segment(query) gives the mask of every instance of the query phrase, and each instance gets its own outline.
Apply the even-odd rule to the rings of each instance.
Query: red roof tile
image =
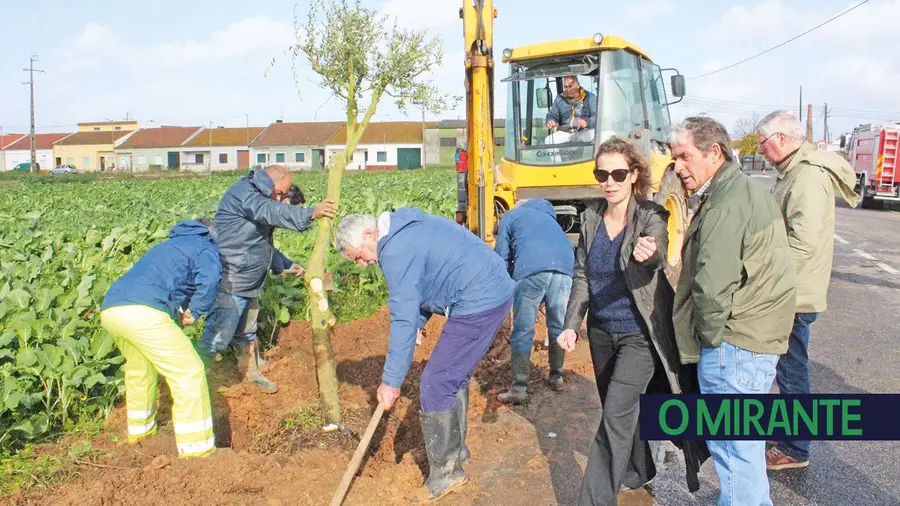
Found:
[[[50,150],[56,142],[72,134],[70,133],[48,133],[44,134],[35,134],[35,150]],[[6,147],[7,150],[30,150],[30,135],[26,135],[16,142]]]
[[[5,146],[9,145],[15,142],[25,134],[5,134],[0,137],[0,149],[5,149]]]
[[[197,126],[193,127],[186,127],[164,126],[156,128],[141,129],[137,131],[120,145],[116,149],[145,149],[178,147],[193,134],[198,131],[201,127]]]
[[[92,131],[88,132],[77,132],[56,142],[55,146],[91,145],[97,145],[112,144],[117,140],[131,133],[131,131]]]
[[[359,142],[361,144],[395,143],[406,144],[421,144],[423,141],[422,122],[373,122],[368,125]],[[329,145],[346,144],[346,125],[343,125],[339,131],[328,141]]]
[[[255,147],[307,146],[325,146],[329,140],[344,124],[340,122],[298,122],[296,123],[273,123],[251,144]]]
[[[254,141],[264,129],[263,127],[236,127],[232,128],[213,128],[210,142],[210,129],[205,128],[201,131],[189,141],[183,144],[183,147],[207,147],[211,145],[217,147],[246,146]]]

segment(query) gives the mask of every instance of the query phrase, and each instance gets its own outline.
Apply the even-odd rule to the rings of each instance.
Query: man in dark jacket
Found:
[[[361,265],[380,264],[388,286],[391,326],[385,367],[377,397],[385,409],[391,409],[397,398],[413,357],[417,332],[435,312],[449,317],[420,379],[420,417],[430,469],[426,485],[429,500],[436,500],[468,481],[461,465],[469,460],[469,451],[465,444],[466,435],[469,382],[477,363],[489,349],[500,325],[511,308],[514,285],[503,262],[487,245],[466,229],[443,217],[427,215],[418,209],[402,208],[393,213],[385,212],[376,220],[374,216],[356,214],[345,217],[336,231],[336,247],[344,257]]]
[[[535,198],[519,202],[516,207],[506,212],[500,221],[495,250],[507,264],[515,282],[513,330],[510,338],[513,385],[509,391],[498,396],[500,402],[519,403],[527,401],[527,386],[530,373],[530,357],[533,345],[537,313],[541,303],[545,303],[549,343],[549,386],[555,390],[561,390],[563,386],[563,368],[565,353],[556,341],[556,337],[562,332],[569,295],[571,289],[574,263],[574,248],[565,233],[557,222],[555,210],[548,200]]]
[[[558,144],[572,142],[591,142],[594,137],[597,115],[597,98],[595,94],[585,90],[580,84],[577,76],[566,76],[563,80],[563,92],[557,96],[546,116],[546,125],[548,129],[555,130],[546,140],[545,144]]]
[[[186,326],[208,313],[216,297],[221,273],[221,266],[212,222],[204,218],[180,222],[171,229],[168,240],[153,247],[124,275],[110,286],[103,301],[100,314],[102,325],[114,338],[126,361],[123,367],[126,393],[128,441],[135,442],[156,432],[158,374],[163,375],[172,393],[174,429],[179,457],[204,456],[215,451],[212,413],[207,382],[203,364],[188,338],[175,322],[179,321]]]
[[[198,344],[198,350],[205,363],[211,362],[217,352],[223,351],[233,340],[239,356],[239,366],[244,372],[244,380],[257,386],[266,393],[276,393],[277,385],[260,373],[257,353],[256,330],[257,298],[268,271],[271,267],[274,253],[273,234],[276,227],[302,232],[311,227],[311,220],[335,216],[336,208],[330,200],[325,200],[314,209],[282,203],[291,188],[291,175],[283,166],[273,165],[263,171],[253,170],[230,187],[221,199],[216,216],[219,249],[222,262],[222,279],[217,297],[206,323],[203,335]]]
[[[779,356],[787,351],[787,339],[794,321],[796,275],[782,215],[774,199],[762,186],[752,182],[732,158],[730,139],[724,127],[709,117],[687,119],[673,130],[672,147],[676,170],[697,206],[683,245],[682,266],[674,303],[673,318],[681,362],[687,364],[697,363],[700,388],[702,394],[767,394],[773,381]],[[719,504],[771,505],[766,467],[764,441],[711,441],[707,441],[721,486]]]

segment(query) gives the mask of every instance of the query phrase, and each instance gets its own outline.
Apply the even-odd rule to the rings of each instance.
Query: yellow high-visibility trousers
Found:
[[[158,389],[158,373],[165,377],[173,398],[173,423],[179,457],[204,456],[215,451],[212,413],[205,370],[202,362],[188,338],[170,316],[158,310],[142,305],[110,307],[100,313],[102,325],[112,336],[126,360],[123,367],[126,391],[128,439],[132,443],[156,432],[156,413]]]

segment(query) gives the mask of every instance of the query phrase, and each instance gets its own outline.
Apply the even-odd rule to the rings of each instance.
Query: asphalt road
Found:
[[[832,281],[829,290],[829,307],[812,327],[810,349],[812,390],[819,393],[900,393],[900,213],[895,211],[853,209],[841,202],[836,209],[836,233]],[[525,497],[528,504],[577,504],[590,442],[599,424],[601,408],[592,376],[585,373],[569,375],[565,394],[536,392],[529,406],[498,413],[495,419],[476,422],[473,432],[488,441],[496,441],[489,457],[475,459],[467,469],[480,483],[479,491],[448,499],[448,504],[520,505]],[[868,442],[814,441],[811,448],[811,465],[806,469],[769,472],[770,485],[775,504],[796,506],[815,505],[880,506],[900,504],[900,442]],[[701,489],[692,495],[685,484],[685,470],[680,451],[665,452],[665,447],[657,454],[658,474],[652,486],[653,494],[639,490],[620,497],[619,506],[675,505],[716,505],[718,484],[712,459],[701,466]],[[765,178],[760,172],[750,174],[754,181],[770,189],[775,183],[770,170]]]
[[[900,393],[900,212],[892,210],[871,210],[853,209],[840,201],[837,205],[834,262],[827,309],[812,327],[810,349],[812,391],[820,393]],[[775,504],[796,505],[900,505],[900,442],[813,441],[811,448],[810,466],[806,469],[769,472],[771,489]],[[707,461],[702,469],[701,490],[694,496],[689,495],[683,484],[683,468],[677,465],[665,470],[656,482],[655,495],[657,503],[663,505],[714,504],[717,496],[717,482],[712,462]],[[774,182],[771,170],[766,178],[754,172],[754,180],[770,189]]]

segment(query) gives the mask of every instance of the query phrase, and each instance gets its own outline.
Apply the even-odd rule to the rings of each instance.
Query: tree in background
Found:
[[[761,118],[755,112],[747,117],[741,118],[734,123],[732,138],[737,139],[745,138],[748,134],[755,134],[755,129]]]
[[[306,63],[319,77],[319,86],[329,91],[346,105],[346,140],[344,152],[333,157],[329,163],[327,197],[339,206],[341,181],[347,164],[353,154],[380,101],[386,97],[394,102],[402,114],[412,105],[439,114],[457,100],[445,95],[424,78],[431,70],[441,65],[443,57],[442,42],[438,37],[428,37],[424,30],[402,30],[374,10],[361,7],[360,1],[334,0],[313,0],[310,4],[306,23],[295,23],[296,43],[291,46],[296,80],[298,72],[298,60]],[[306,274],[310,307],[313,349],[316,363],[320,397],[326,428],[337,428],[342,421],[334,354],[331,342],[331,328],[336,322],[329,305],[325,266],[326,252],[330,246],[332,234],[332,219],[323,218],[317,221],[319,227],[314,248]]]

